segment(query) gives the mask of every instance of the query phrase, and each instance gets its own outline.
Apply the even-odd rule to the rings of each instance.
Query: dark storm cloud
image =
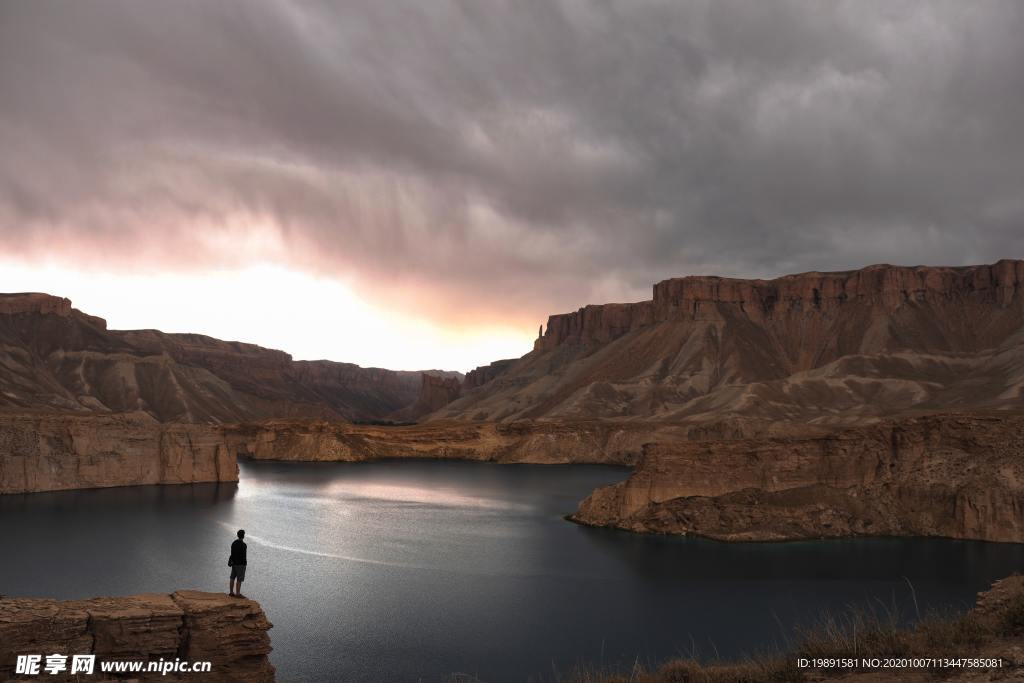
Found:
[[[52,255],[125,267],[204,268],[264,257],[343,277],[433,308],[506,308],[510,315],[534,315],[587,302],[644,297],[656,279],[693,272],[766,277],[801,270],[850,268],[876,262],[955,264],[1022,256],[1024,205],[1024,5],[1016,2],[537,2],[193,3],[0,1],[0,236],[7,254]]]

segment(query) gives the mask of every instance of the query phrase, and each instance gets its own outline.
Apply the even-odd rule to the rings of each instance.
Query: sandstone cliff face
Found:
[[[420,394],[416,402],[408,413],[414,419],[435,411],[447,405],[459,397],[462,387],[462,382],[456,377],[441,377],[423,373]]]
[[[524,463],[564,464],[569,463],[632,464],[640,454],[642,446],[657,433],[681,437],[684,433],[674,426],[614,425],[599,423],[508,423],[436,424],[389,427],[308,421],[275,420],[259,423],[225,426],[226,439],[234,452],[261,460],[308,461],[360,461],[384,458],[432,458]]]
[[[238,481],[238,471],[235,453],[229,449],[221,432],[212,426],[177,424],[160,424],[147,415],[88,416],[58,415],[0,415],[0,494],[132,485]]]
[[[171,594],[146,594],[127,597],[66,601],[25,598],[0,598],[0,680],[42,679],[58,681],[79,680],[68,674],[15,677],[14,672],[17,655],[96,654],[95,674],[80,679],[108,680],[100,671],[100,663],[110,661],[212,661],[211,673],[179,674],[141,673],[132,677],[136,680],[206,680],[220,682],[258,683],[274,681],[274,668],[267,659],[271,648],[267,631],[272,627],[258,603],[221,594],[192,591],[179,591]]]
[[[563,344],[580,344],[609,342],[628,332],[656,323],[654,301],[645,301],[636,303],[593,305],[586,306],[573,313],[553,315],[549,317],[545,333],[535,341],[534,351],[550,351]]]
[[[853,535],[920,535],[1024,543],[1024,415],[982,416],[934,415],[894,421],[808,438],[661,443],[646,446],[638,467],[627,481],[594,491],[572,517],[582,523],[648,532],[701,535],[726,540],[770,540]]]
[[[156,330],[108,331],[105,321],[74,310],[69,300],[42,294],[0,294],[0,367],[0,410],[44,410],[101,413],[143,411],[162,421],[225,422],[272,417],[312,417],[328,419],[380,419],[414,403],[420,391],[420,372],[400,372],[327,361],[293,361],[290,354],[249,344],[224,341],[198,334],[167,334]]]
[[[71,300],[64,298],[56,297],[40,293],[16,293],[12,294],[0,294],[0,314],[10,315],[29,314],[50,314],[65,317],[72,314]]]
[[[761,323],[772,320],[779,322],[794,314],[802,318],[834,315],[840,308],[873,307],[892,314],[911,303],[925,303],[941,307],[953,301],[972,306],[1010,307],[1020,297],[1024,274],[1024,261],[1003,260],[991,265],[963,267],[908,267],[877,265],[855,271],[822,273],[814,272],[785,276],[772,280],[752,280],[704,276],[674,278],[654,284],[652,300],[628,304],[589,305],[575,312],[550,316],[546,331],[536,342],[535,350],[550,350],[560,345],[610,341],[640,327],[676,320],[714,319],[730,313]]]
[[[855,424],[901,412],[1013,407],[1024,400],[1024,261],[1001,261],[992,265],[956,268],[876,266],[844,273],[804,273],[765,281],[692,276],[658,282],[651,301],[585,307],[574,313],[552,316],[533,351],[511,365],[497,381],[466,388],[462,397],[433,414],[430,419],[512,420],[521,419],[644,419],[702,421],[738,416],[806,423]]]
[[[514,364],[519,359],[502,359],[491,363],[485,366],[480,366],[466,373],[462,386],[466,389],[474,389],[490,382],[500,376]]]
[[[514,463],[560,464],[576,463],[630,465],[638,460],[645,444],[659,440],[672,442],[694,439],[756,437],[776,435],[776,425],[752,421],[726,421],[702,425],[667,424],[648,422],[567,421],[563,422],[520,421],[496,423],[431,423],[390,427],[307,420],[273,420],[223,426],[230,452],[260,460],[309,461],[361,461],[384,458],[429,458],[475,460]]]

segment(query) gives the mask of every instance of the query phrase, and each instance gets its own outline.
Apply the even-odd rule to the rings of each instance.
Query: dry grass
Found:
[[[1004,609],[1000,615],[997,624],[997,631],[1000,636],[1005,637],[1015,637],[1024,636],[1024,594],[1015,596]]]
[[[779,683],[797,683],[803,680],[802,673],[793,662],[777,658],[759,660],[752,660],[742,663],[727,663],[709,664],[691,660],[673,660],[653,671],[637,666],[630,674],[609,674],[591,670],[576,670],[565,679],[566,683]]]
[[[737,662],[702,662],[695,659],[676,659],[653,670],[638,666],[627,674],[578,669],[567,676],[554,679],[560,683],[797,683],[811,679],[819,680],[829,672],[819,670],[812,672],[797,667],[797,658],[881,658],[894,656],[937,657],[980,652],[983,647],[1001,638],[1016,638],[1024,636],[1024,592],[1015,596],[999,608],[998,613],[985,616],[974,612],[966,614],[930,614],[920,618],[912,629],[901,628],[902,621],[895,609],[852,609],[842,616],[828,616],[798,634],[797,643],[789,653]]]
[[[826,616],[813,626],[798,633],[795,645],[788,653],[750,658],[739,662],[701,661],[695,657],[672,660],[656,668],[647,667],[637,661],[629,672],[613,671],[598,667],[578,666],[566,674],[557,672],[540,680],[549,683],[797,683],[850,672],[800,669],[797,665],[798,658],[834,658],[937,657],[974,655],[1002,639],[1014,639],[1024,636],[1024,583],[1018,583],[996,609],[987,613],[973,611],[967,614],[929,614],[920,618],[912,629],[901,628],[903,621],[895,609],[881,607],[873,609],[852,609],[840,616]],[[450,683],[485,683],[473,676],[460,675],[451,677]],[[946,672],[936,670],[933,675],[941,679]]]

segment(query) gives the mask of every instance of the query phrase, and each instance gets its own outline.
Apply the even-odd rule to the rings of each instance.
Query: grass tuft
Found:
[[[1013,597],[1003,609],[1001,614],[997,623],[997,634],[1003,637],[1015,637],[1024,635],[1024,593]]]

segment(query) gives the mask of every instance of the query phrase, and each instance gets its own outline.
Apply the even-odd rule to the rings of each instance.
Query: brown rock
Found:
[[[462,383],[458,377],[444,377],[423,373],[421,389],[418,399],[409,412],[409,416],[414,419],[433,412],[449,404],[461,395]]]
[[[686,438],[693,430],[682,426],[641,423],[569,422],[437,423],[397,426],[382,426],[295,420],[275,420],[224,426],[226,439],[232,451],[255,459],[297,461],[357,461],[386,458],[423,458],[476,460],[514,463],[552,463],[633,464],[639,455],[643,444],[657,438],[674,439]]]
[[[519,359],[503,359],[491,363],[485,366],[480,366],[467,373],[463,382],[463,388],[468,390],[476,388],[488,383],[497,378],[507,371]]]
[[[1024,542],[1024,415],[937,415],[897,420],[810,438],[781,438],[649,444],[632,476],[624,482],[598,489],[582,503],[572,519],[587,524],[618,527],[644,532],[702,535],[725,540],[768,540],[857,535],[919,535],[1012,542]]]
[[[6,372],[0,374],[0,410],[20,411],[33,410],[102,413],[144,411],[160,421],[223,422],[274,417],[295,417],[341,419],[381,419],[416,402],[421,383],[420,372],[400,372],[329,361],[293,361],[290,354],[245,343],[224,341],[197,334],[167,334],[156,330],[108,331],[105,321],[74,310],[69,300],[42,294],[0,294],[0,363]]]
[[[93,652],[93,635],[88,629],[89,612],[78,603],[63,603],[52,600],[25,598],[0,598],[0,680],[5,680],[12,675],[18,654],[33,654],[72,653],[85,654]]]
[[[171,596],[184,613],[184,634],[179,651],[182,659],[211,661],[220,669],[221,681],[274,681],[274,668],[267,657],[271,649],[268,631],[272,626],[257,602],[251,600],[226,598],[223,594],[207,593],[196,591],[178,591]]]
[[[0,294],[0,314],[7,315],[22,315],[27,314],[54,315],[66,317],[72,314],[71,300],[42,293],[14,293],[12,294]]]
[[[100,661],[211,661],[212,671],[202,675],[202,679],[217,682],[270,682],[274,680],[274,669],[267,656],[271,650],[268,631],[272,626],[257,602],[229,597],[225,594],[181,591],[169,595],[153,594],[71,601],[23,598],[0,598],[0,680],[13,680],[17,654],[96,654],[95,680],[102,680]],[[137,675],[138,680],[193,680],[196,676],[143,672]],[[76,679],[66,672],[62,675],[45,675],[46,680],[65,681]]]
[[[160,424],[146,414],[93,416],[75,415],[18,415],[0,414],[0,494],[132,485],[238,481],[238,471],[235,453],[229,449],[221,431],[212,425]]]
[[[654,419],[666,421],[714,421],[735,416],[799,423],[855,424],[904,412],[1014,407],[1024,398],[1024,261],[1001,261],[991,265],[960,267],[904,267],[881,265],[840,273],[807,273],[768,280],[748,280],[701,276],[671,279],[655,284],[651,301],[584,307],[573,313],[551,316],[533,351],[506,368],[499,381],[467,386],[462,396],[429,417],[436,420],[599,419]]]

